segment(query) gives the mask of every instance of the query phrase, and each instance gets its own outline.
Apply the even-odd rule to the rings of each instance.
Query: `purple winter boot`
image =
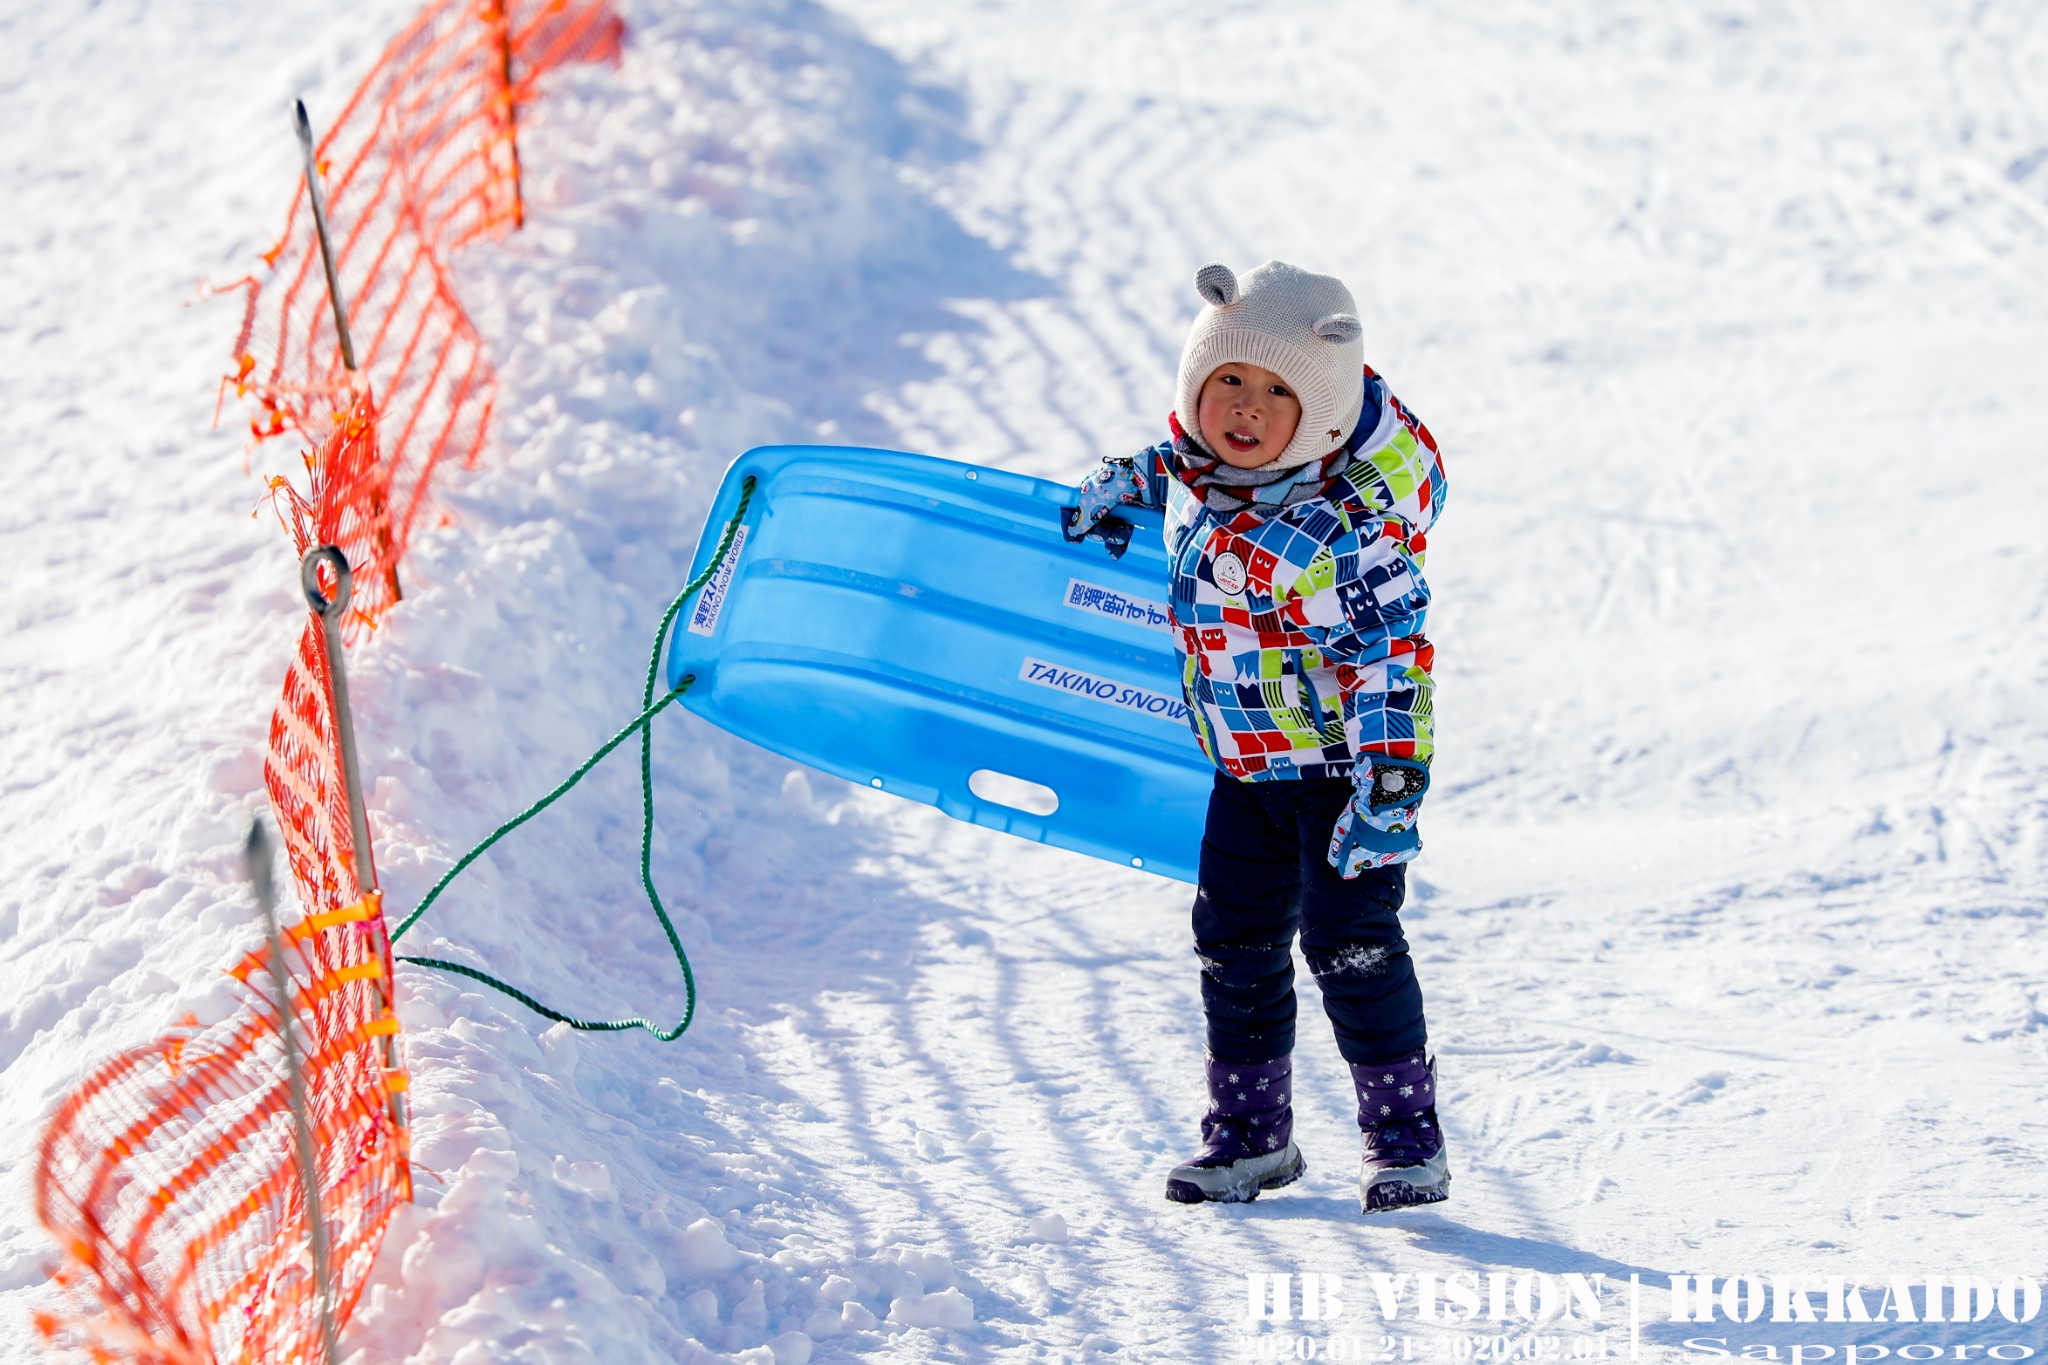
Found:
[[[1245,1202],[1255,1199],[1261,1191],[1290,1184],[1302,1175],[1306,1165],[1291,1137],[1291,1057],[1258,1064],[1224,1063],[1210,1058],[1206,1064],[1210,1106],[1201,1123],[1204,1147],[1199,1155],[1169,1172],[1166,1197],[1175,1202]]]
[[[1369,1213],[1441,1201],[1447,1197],[1450,1180],[1443,1139],[1434,1104],[1435,1087],[1434,1064],[1420,1051],[1390,1062],[1350,1065],[1359,1102],[1358,1120],[1363,1134],[1360,1190],[1362,1211]]]

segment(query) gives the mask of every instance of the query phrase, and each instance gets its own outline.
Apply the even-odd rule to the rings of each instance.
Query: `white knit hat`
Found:
[[[1280,374],[1302,404],[1302,416],[1294,438],[1273,463],[1278,468],[1297,467],[1328,454],[1348,441],[1361,415],[1363,394],[1361,326],[1353,297],[1341,280],[1270,260],[1239,279],[1226,265],[1202,265],[1195,277],[1196,289],[1208,305],[1195,320],[1182,354],[1177,383],[1176,411],[1183,431],[1200,442],[1196,413],[1201,389],[1208,376],[1225,363],[1251,363]]]

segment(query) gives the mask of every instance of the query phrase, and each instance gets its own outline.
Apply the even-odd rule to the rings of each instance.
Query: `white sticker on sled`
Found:
[[[1171,632],[1170,621],[1166,605],[1077,579],[1069,579],[1063,605],[1164,632]]]
[[[736,529],[731,546],[715,574],[702,590],[687,626],[689,633],[704,636],[713,634],[737,564],[742,552],[748,531],[744,524]]]
[[[1104,704],[1176,724],[1186,724],[1189,708],[1181,699],[1090,674],[1084,671],[1027,657],[1018,675],[1021,680],[1100,702]]]

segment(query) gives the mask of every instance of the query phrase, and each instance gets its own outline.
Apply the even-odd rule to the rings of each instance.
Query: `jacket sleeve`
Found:
[[[1132,456],[1106,457],[1083,479],[1078,488],[1084,510],[1092,514],[1087,519],[1091,522],[1098,513],[1119,504],[1163,508],[1166,501],[1168,473],[1165,461],[1170,455],[1170,446],[1162,444],[1142,451]]]
[[[1402,517],[1381,515],[1356,523],[1318,551],[1296,583],[1284,610],[1336,668],[1346,743],[1362,766],[1376,754],[1428,763],[1433,754],[1433,649],[1424,632],[1430,593],[1421,573],[1425,548],[1422,535]]]
[[[1172,443],[1161,443],[1142,452],[1136,457],[1136,462],[1146,481],[1146,497],[1143,505],[1156,508],[1164,508],[1172,476],[1168,465],[1172,455]]]

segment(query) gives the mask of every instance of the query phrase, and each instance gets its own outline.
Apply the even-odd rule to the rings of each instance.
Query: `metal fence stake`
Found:
[[[286,1066],[289,1105],[294,1121],[294,1138],[303,1189],[324,1361],[331,1365],[339,1361],[326,1223],[322,1204],[315,1139],[305,1083],[302,1054],[297,1035],[291,975],[286,965],[284,945],[276,914],[271,845],[260,819],[252,821],[244,850],[248,875],[265,924],[270,960],[270,972]]]
[[[322,623],[323,651],[327,660],[331,699],[352,841],[353,865],[359,897],[379,891],[370,842],[340,627],[352,594],[352,573],[345,554],[333,545],[321,545],[308,550],[301,563],[301,585],[308,605]],[[390,1095],[390,1112],[401,1133],[408,1128],[407,1111],[398,1093]],[[387,1071],[399,1070],[395,1040],[387,1035],[382,1042]],[[320,585],[319,570],[323,562],[331,569],[337,585],[330,599]],[[383,956],[387,979],[392,967],[388,944]]]
[[[498,47],[500,84],[504,103],[505,132],[511,167],[514,217],[514,229],[524,228],[522,169],[517,139],[517,115],[513,95],[513,53],[509,18],[504,0],[485,0],[482,18],[494,29]]]
[[[328,227],[326,201],[317,163],[309,116],[303,100],[294,100],[295,131],[302,150],[305,175],[340,349],[345,367],[353,373],[357,368],[343,295],[338,278]]]
[[[345,368],[353,375],[358,369],[343,293],[334,256],[322,179],[319,172],[309,115],[303,100],[294,100],[294,127],[301,149],[305,175],[339,349]],[[372,488],[372,499],[380,543],[380,561],[394,601],[402,600],[403,593],[390,543],[388,509],[381,491]]]

